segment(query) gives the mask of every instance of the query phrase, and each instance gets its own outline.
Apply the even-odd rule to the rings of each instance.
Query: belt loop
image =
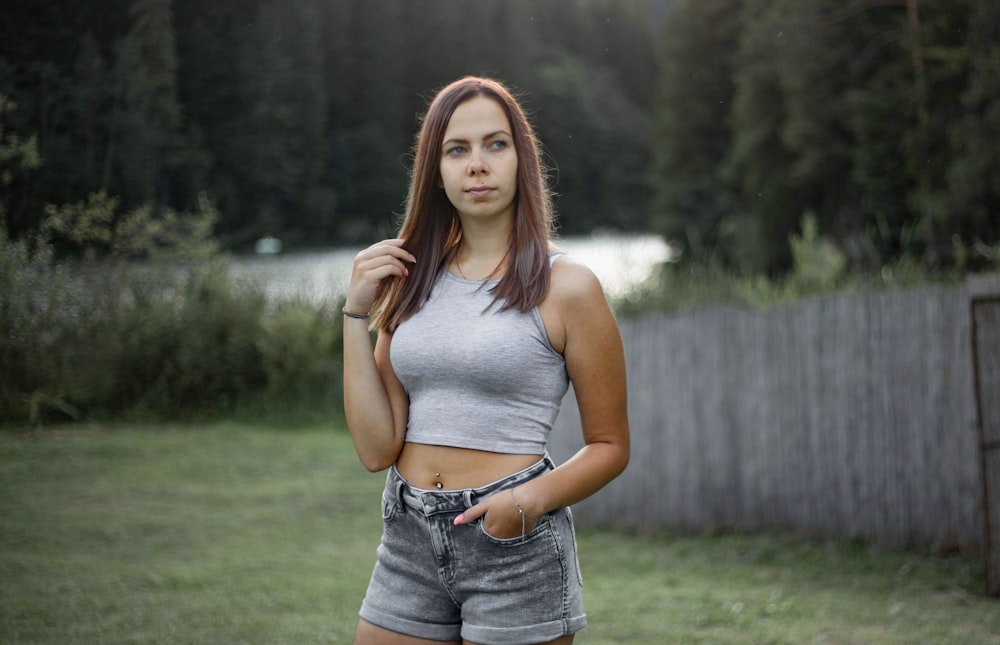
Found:
[[[463,492],[463,498],[465,505],[465,509],[471,508],[474,504],[472,497],[473,493],[472,489],[465,489]]]
[[[400,478],[395,484],[396,501],[397,511],[401,513],[405,513],[405,505],[403,497],[406,484],[406,482]]]

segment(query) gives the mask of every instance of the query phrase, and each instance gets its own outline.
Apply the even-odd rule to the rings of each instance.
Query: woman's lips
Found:
[[[493,192],[494,188],[483,186],[478,186],[467,189],[466,192],[473,197],[477,197],[478,198],[487,196]]]

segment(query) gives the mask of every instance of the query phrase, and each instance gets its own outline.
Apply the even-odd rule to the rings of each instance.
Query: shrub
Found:
[[[37,420],[45,409],[54,409],[71,416],[81,416],[75,404],[82,392],[81,382],[73,377],[71,367],[89,365],[82,357],[97,321],[77,278],[65,268],[53,264],[48,248],[41,242],[9,241],[0,229],[0,362],[3,372],[0,382],[0,406],[4,418],[17,417]]]
[[[332,395],[339,400],[342,389],[342,329],[339,308],[326,305],[311,305],[303,301],[292,301],[279,306],[265,318],[257,342],[267,380],[267,399],[277,401],[287,400],[309,402],[319,405],[329,404]]]
[[[272,305],[255,285],[237,282],[222,258],[185,265],[161,263],[132,264],[117,262],[71,264],[55,262],[44,243],[11,242],[0,232],[0,421],[40,423],[51,419],[139,416],[163,419],[215,414],[249,404],[277,411],[318,409],[328,414],[340,408],[341,325],[334,306],[297,301]]]
[[[89,260],[111,256],[120,259],[145,259],[174,261],[178,259],[199,260],[214,257],[219,245],[211,236],[213,227],[218,218],[218,212],[213,203],[204,195],[199,195],[198,208],[194,213],[179,212],[167,206],[146,204],[124,214],[117,214],[119,199],[102,192],[91,193],[84,201],[60,205],[46,205],[46,216],[40,228],[42,234]]]

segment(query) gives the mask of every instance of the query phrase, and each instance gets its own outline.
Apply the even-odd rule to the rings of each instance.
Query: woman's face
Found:
[[[439,169],[444,189],[449,199],[461,216],[480,218],[513,217],[513,206],[517,185],[517,155],[509,122],[501,106],[494,100],[483,97],[475,97],[461,104],[455,110],[443,135],[440,165]]]

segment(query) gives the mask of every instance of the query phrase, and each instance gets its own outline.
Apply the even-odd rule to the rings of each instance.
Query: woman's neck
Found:
[[[462,237],[452,262],[454,272],[469,280],[482,280],[498,278],[503,276],[510,244],[511,227],[485,227],[477,226],[467,227],[463,224]]]

